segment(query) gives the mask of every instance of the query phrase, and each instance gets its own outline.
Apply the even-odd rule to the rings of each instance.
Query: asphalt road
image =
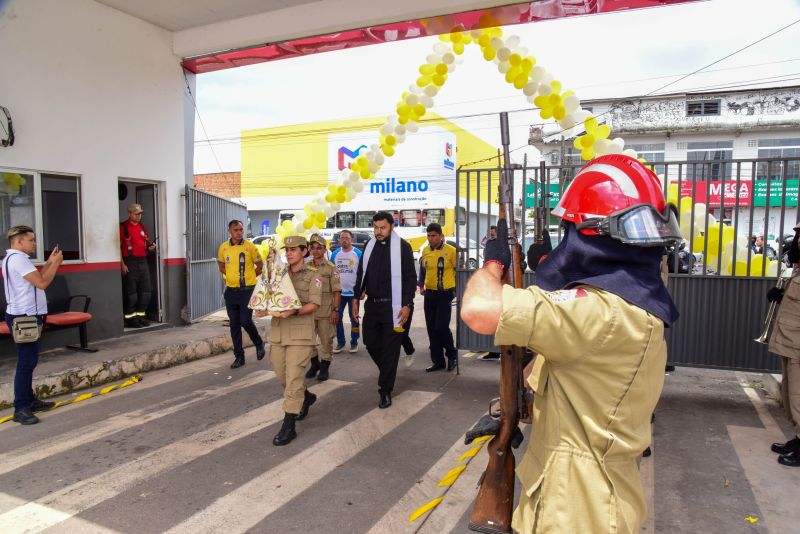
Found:
[[[416,359],[410,368],[401,363],[392,408],[377,410],[376,370],[365,351],[338,354],[328,383],[310,381],[320,397],[306,420],[298,423],[298,438],[285,448],[270,444],[281,423],[281,388],[265,361],[257,362],[249,349],[246,367],[229,370],[230,354],[147,374],[142,382],[110,394],[43,414],[40,425],[25,428],[13,423],[0,424],[0,532],[176,532],[335,532],[340,533],[465,532],[476,483],[485,464],[485,450],[480,451],[446,494],[441,506],[407,526],[409,515],[442,491],[435,486],[469,448],[462,443],[463,432],[487,409],[487,401],[497,394],[498,363],[462,356],[460,372],[423,372],[428,363],[421,318],[415,318]],[[655,421],[653,456],[642,461],[641,472],[652,514],[645,526],[645,532],[686,533],[797,532],[800,516],[796,501],[800,470],[779,466],[768,444],[791,433],[778,406],[756,387],[761,376],[682,368],[668,376]]]

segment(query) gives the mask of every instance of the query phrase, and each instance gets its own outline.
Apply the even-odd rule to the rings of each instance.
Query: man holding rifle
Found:
[[[524,487],[513,518],[513,529],[519,532],[638,532],[647,514],[638,469],[638,460],[651,439],[650,418],[662,390],[667,352],[663,329],[677,319],[677,311],[658,273],[664,247],[681,236],[674,213],[666,203],[657,177],[638,160],[622,155],[606,155],[591,161],[579,172],[551,213],[564,220],[565,239],[537,266],[536,285],[521,290],[502,285],[501,278],[510,263],[507,223],[499,220],[497,239],[486,244],[486,265],[471,278],[463,297],[461,316],[468,326],[480,334],[495,334],[495,344],[526,347],[538,353],[526,382],[535,392],[531,439],[525,456],[515,470]]]

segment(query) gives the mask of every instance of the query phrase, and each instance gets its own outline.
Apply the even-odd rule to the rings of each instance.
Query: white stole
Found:
[[[402,239],[395,230],[392,230],[391,237],[389,241],[390,251],[391,279],[391,288],[392,294],[391,299],[394,327],[396,331],[404,331],[403,327],[399,322],[398,315],[402,306],[402,288],[400,239]],[[363,257],[362,281],[366,280],[368,264],[377,239],[373,237],[366,245]]]

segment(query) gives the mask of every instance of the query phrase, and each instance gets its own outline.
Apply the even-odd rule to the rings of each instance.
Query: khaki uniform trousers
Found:
[[[330,324],[330,317],[325,317],[323,318],[315,318],[316,332],[319,338],[318,354],[321,360],[328,361],[332,361],[332,341],[335,334],[335,326]]]
[[[306,345],[292,345],[286,346],[273,344],[270,348],[270,360],[274,371],[284,387],[284,397],[283,408],[284,412],[296,415],[300,413],[305,397],[305,376],[306,368],[310,360],[314,347]]]
[[[796,436],[800,436],[800,360],[782,357],[783,378],[781,384],[781,403],[786,410],[787,414],[794,425]]]

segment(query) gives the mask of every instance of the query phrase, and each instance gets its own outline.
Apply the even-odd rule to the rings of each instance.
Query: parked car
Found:
[[[277,234],[267,234],[265,235],[261,235],[251,238],[250,240],[253,244],[258,245],[270,238],[277,238]]]
[[[370,232],[353,231],[353,246],[357,248],[363,252],[367,243],[374,235]],[[330,250],[333,251],[340,247],[339,240],[340,232],[335,232],[330,242]]]

